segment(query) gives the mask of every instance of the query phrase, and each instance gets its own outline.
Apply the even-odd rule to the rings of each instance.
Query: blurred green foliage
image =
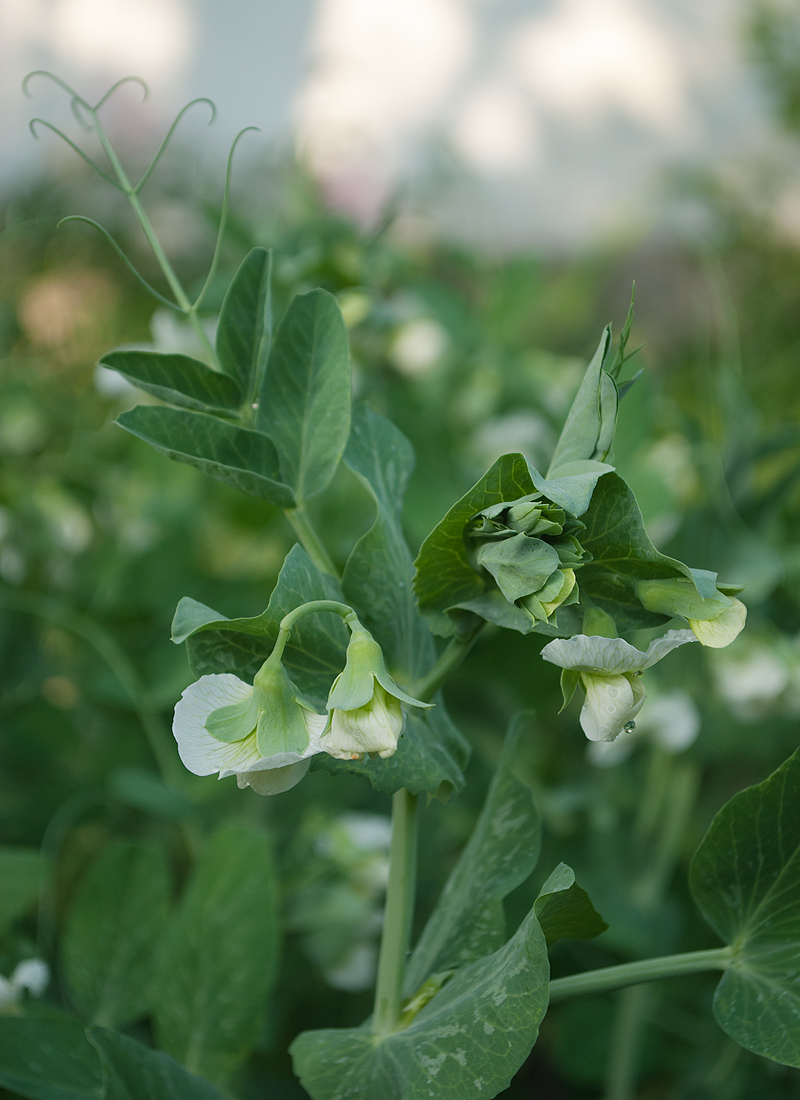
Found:
[[[419,924],[472,828],[512,713],[532,711],[518,765],[534,791],[545,829],[541,876],[507,899],[510,927],[527,911],[543,879],[561,859],[570,863],[611,928],[594,943],[562,942],[551,953],[554,975],[654,953],[715,946],[687,896],[686,863],[714,812],[734,791],[764,776],[796,746],[800,699],[800,395],[793,372],[800,341],[796,309],[800,248],[716,196],[710,238],[702,246],[654,241],[634,254],[620,249],[567,258],[497,257],[436,242],[399,218],[368,235],[324,210],[308,181],[279,167],[268,201],[241,201],[207,305],[212,318],[237,263],[252,244],[273,246],[276,317],[296,293],[319,285],[337,294],[350,332],[357,394],[401,427],[418,454],[404,520],[413,547],[497,455],[518,449],[543,466],[604,322],[624,320],[631,276],[637,275],[637,327],[645,375],[622,401],[615,464],[632,484],[658,549],[747,584],[748,628],[730,651],[680,652],[650,676],[653,696],[681,692],[700,713],[700,736],[682,756],[672,755],[646,725],[625,760],[590,758],[573,708],[559,715],[558,672],[538,662],[542,638],[497,633],[479,644],[447,686],[448,708],[475,748],[465,794],[445,808],[434,802],[423,811]],[[36,906],[30,890],[0,944],[0,974],[36,953],[53,965],[62,923],[90,861],[113,840],[159,845],[182,883],[202,837],[231,817],[267,826],[274,837],[286,936],[276,987],[255,1053],[235,1081],[236,1096],[301,1097],[284,1051],[300,1027],[355,1026],[366,1015],[385,870],[388,803],[362,779],[315,771],[293,793],[271,800],[183,772],[169,732],[171,709],[191,678],[183,651],[168,642],[173,607],[186,594],[231,616],[258,614],[265,605],[293,535],[279,512],[160,457],[110,423],[121,409],[141,399],[93,364],[111,346],[152,341],[163,350],[192,350],[191,335],[152,303],[85,226],[54,227],[57,216],[101,204],[83,172],[69,169],[58,184],[14,199],[0,243],[0,609],[2,741],[0,745],[0,838],[5,845],[42,849],[52,871]],[[797,1096],[797,1074],[742,1052],[717,1029],[707,1009],[713,981],[698,977],[650,986],[640,1002],[638,1066],[646,1096],[724,1099]],[[540,1041],[507,1096],[598,1096],[608,1078],[608,1047],[624,1021],[621,994],[559,1005],[546,1017]],[[339,564],[373,518],[373,504],[344,467],[315,506],[315,520]],[[196,211],[174,262],[186,284],[199,283],[206,260],[208,211]],[[155,277],[129,224],[102,199],[106,224]],[[157,201],[167,219],[183,185],[178,176],[163,183]],[[68,985],[52,981],[48,1002],[72,1008]],[[261,180],[254,172],[244,191],[256,197]],[[138,1023],[131,1034],[148,1041],[148,1024]]]

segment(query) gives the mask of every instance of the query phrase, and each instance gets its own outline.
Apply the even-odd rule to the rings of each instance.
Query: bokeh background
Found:
[[[800,701],[800,319],[800,13],[790,0],[261,0],[0,0],[0,107],[2,111],[0,277],[0,842],[31,853],[41,848],[51,871],[37,908],[36,883],[0,928],[0,974],[36,954],[57,974],[58,930],[86,866],[115,837],[151,838],[166,846],[180,880],[190,860],[189,835],[235,814],[270,823],[283,872],[284,963],[259,1049],[236,1083],[236,1096],[300,1097],[284,1049],[299,1028],[361,1021],[368,1011],[386,865],[388,805],[363,782],[314,772],[292,793],[272,801],[182,774],[168,730],[172,706],[191,678],[183,651],[168,642],[172,610],[184,594],[237,617],[262,611],[292,537],[281,514],[154,454],[112,424],[119,411],[141,399],[94,363],[111,346],[134,343],[195,351],[190,334],[144,292],[89,226],[55,224],[71,212],[98,218],[158,287],[161,278],[125,205],[52,131],[27,125],[37,115],[82,141],[64,92],[40,77],[20,92],[27,71],[50,68],[92,102],[123,75],[139,73],[151,87],[147,103],[131,84],[106,105],[107,127],[132,172],[145,167],[179,107],[196,96],[212,97],[219,113],[211,127],[203,104],[188,113],[143,196],[149,214],[187,287],[201,286],[213,247],[228,146],[242,126],[259,126],[237,148],[230,220],[220,268],[206,300],[209,331],[233,270],[253,243],[274,248],[276,313],[298,292],[320,284],[338,295],[350,331],[357,393],[399,423],[418,451],[405,519],[412,546],[500,453],[520,449],[543,465],[605,322],[620,331],[636,280],[635,344],[644,376],[623,400],[615,461],[637,492],[652,538],[663,551],[747,585],[748,629],[730,650],[676,655],[648,676],[649,703],[635,736],[589,754],[573,709],[559,715],[557,674],[539,666],[536,637],[496,636],[477,648],[447,689],[448,707],[474,747],[467,792],[451,805],[426,807],[420,920],[469,832],[512,713],[533,711],[519,769],[535,789],[547,831],[541,876],[510,901],[511,924],[556,861],[569,860],[612,928],[595,943],[558,946],[554,973],[714,943],[687,899],[685,865],[715,810],[738,788],[762,778],[796,747]],[[710,1021],[710,983],[698,977],[648,991],[627,1084],[609,1064],[614,1000],[604,997],[557,1008],[509,1097],[798,1097],[798,1077],[738,1050]],[[316,520],[339,562],[371,520],[371,506],[345,471],[316,505]],[[46,996],[69,1007],[69,990],[54,976]]]

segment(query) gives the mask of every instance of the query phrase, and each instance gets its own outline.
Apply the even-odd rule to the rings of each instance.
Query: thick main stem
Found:
[[[325,547],[313,526],[303,505],[299,504],[297,508],[285,511],[286,517],[293,528],[301,544],[319,570],[338,578],[338,572]]]
[[[402,788],[393,795],[392,834],[390,853],[390,866],[383,931],[379,956],[372,1030],[376,1035],[383,1036],[397,1030],[401,1011],[402,994],[407,950],[409,945],[415,893],[417,832],[417,796]]]
[[[550,983],[550,1003],[576,996],[606,992],[658,979],[678,976],[710,970],[726,970],[730,964],[734,954],[729,946],[715,949],[658,957],[586,972],[555,980]]]

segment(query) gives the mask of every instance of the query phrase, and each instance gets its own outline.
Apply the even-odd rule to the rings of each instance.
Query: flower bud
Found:
[[[404,727],[405,717],[402,704],[423,708],[431,706],[408,695],[398,686],[387,671],[381,647],[363,626],[355,624],[347,651],[345,667],[333,683],[327,704],[329,719],[321,741],[323,749],[336,759],[360,759],[367,753],[386,758],[394,754]]]
[[[702,645],[714,648],[723,648],[733,642],[745,625],[747,610],[741,601],[719,589],[715,596],[704,598],[699,595],[693,582],[688,577],[640,582],[635,590],[645,608],[660,614],[684,617]]]

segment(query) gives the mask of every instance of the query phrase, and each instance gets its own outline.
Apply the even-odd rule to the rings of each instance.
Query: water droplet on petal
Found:
[[[630,720],[624,724],[623,728],[624,732],[629,733],[635,732],[636,725],[635,721]]]

